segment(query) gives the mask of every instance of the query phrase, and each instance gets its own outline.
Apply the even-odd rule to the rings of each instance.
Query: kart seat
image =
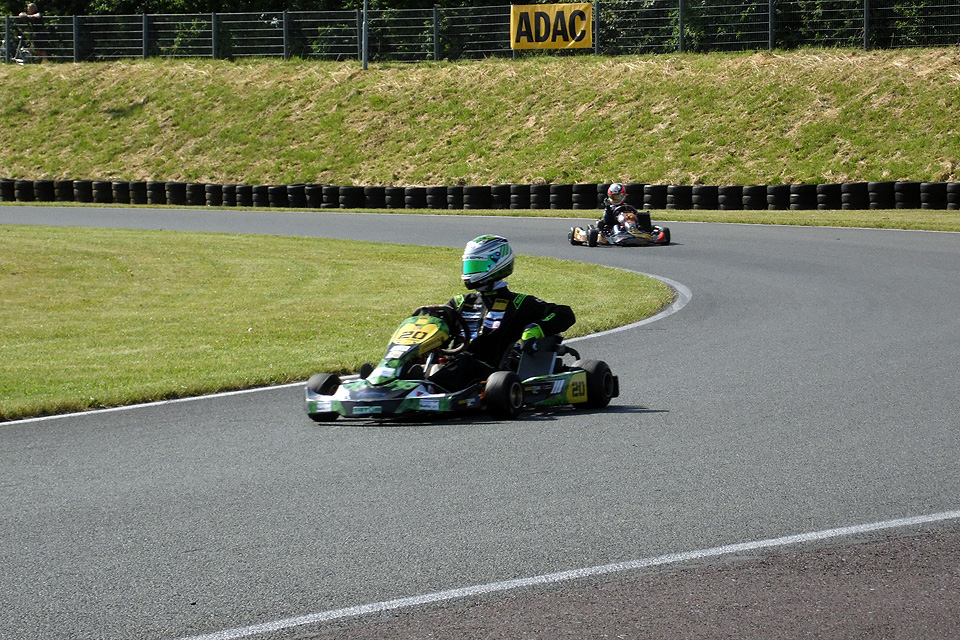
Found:
[[[522,381],[532,377],[549,375],[553,374],[558,352],[562,338],[556,334],[552,336],[546,336],[535,341],[533,353],[521,352],[520,358],[517,368],[517,373]]]

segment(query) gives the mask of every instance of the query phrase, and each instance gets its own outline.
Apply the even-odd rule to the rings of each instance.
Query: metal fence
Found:
[[[819,46],[884,48],[960,45],[960,0],[762,0],[756,3],[719,0],[626,0],[594,3],[594,49],[563,51],[564,56],[588,53],[615,55],[646,53],[733,51]],[[237,59],[247,57],[271,57],[344,60],[362,58],[363,13],[359,11],[308,12],[53,16],[37,21],[7,16],[3,21],[2,60],[24,63],[41,61],[74,62],[156,57]],[[416,61],[543,55],[544,51],[518,52],[510,48],[510,5],[487,7],[436,8],[419,10],[377,10],[367,12],[368,59],[374,61]]]

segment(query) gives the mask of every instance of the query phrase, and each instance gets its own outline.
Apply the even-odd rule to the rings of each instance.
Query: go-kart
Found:
[[[522,347],[518,344],[505,354],[501,367],[484,380],[460,389],[446,389],[428,379],[431,374],[461,353],[469,343],[470,330],[461,316],[449,307],[420,307],[402,322],[391,338],[383,358],[377,365],[364,364],[358,373],[341,376],[327,373],[314,374],[306,385],[306,412],[316,422],[333,421],[340,417],[349,418],[383,419],[422,414],[449,414],[466,411],[485,411],[497,419],[515,419],[525,407],[542,408],[570,405],[575,408],[602,408],[620,394],[618,380],[604,361],[582,360],[575,350],[563,344],[561,336],[547,336]],[[563,357],[568,355],[577,359],[571,365],[564,364]]]
[[[591,224],[586,227],[572,227],[568,234],[568,239],[572,245],[603,246],[626,246],[665,245],[670,243],[670,231],[668,227],[650,224],[649,215],[628,210],[618,214],[618,222],[609,233],[601,233],[596,225]],[[640,221],[640,216],[644,218],[642,225]]]

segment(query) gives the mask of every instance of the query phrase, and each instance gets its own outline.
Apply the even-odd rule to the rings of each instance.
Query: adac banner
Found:
[[[592,38],[593,30],[592,20],[593,10],[591,3],[568,3],[560,4],[511,5],[511,49],[520,49],[592,48],[593,44]]]

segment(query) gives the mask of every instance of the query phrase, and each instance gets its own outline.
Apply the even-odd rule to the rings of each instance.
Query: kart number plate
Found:
[[[380,414],[382,411],[382,407],[378,406],[357,406],[359,407],[354,407],[352,413],[356,416],[365,415]]]

